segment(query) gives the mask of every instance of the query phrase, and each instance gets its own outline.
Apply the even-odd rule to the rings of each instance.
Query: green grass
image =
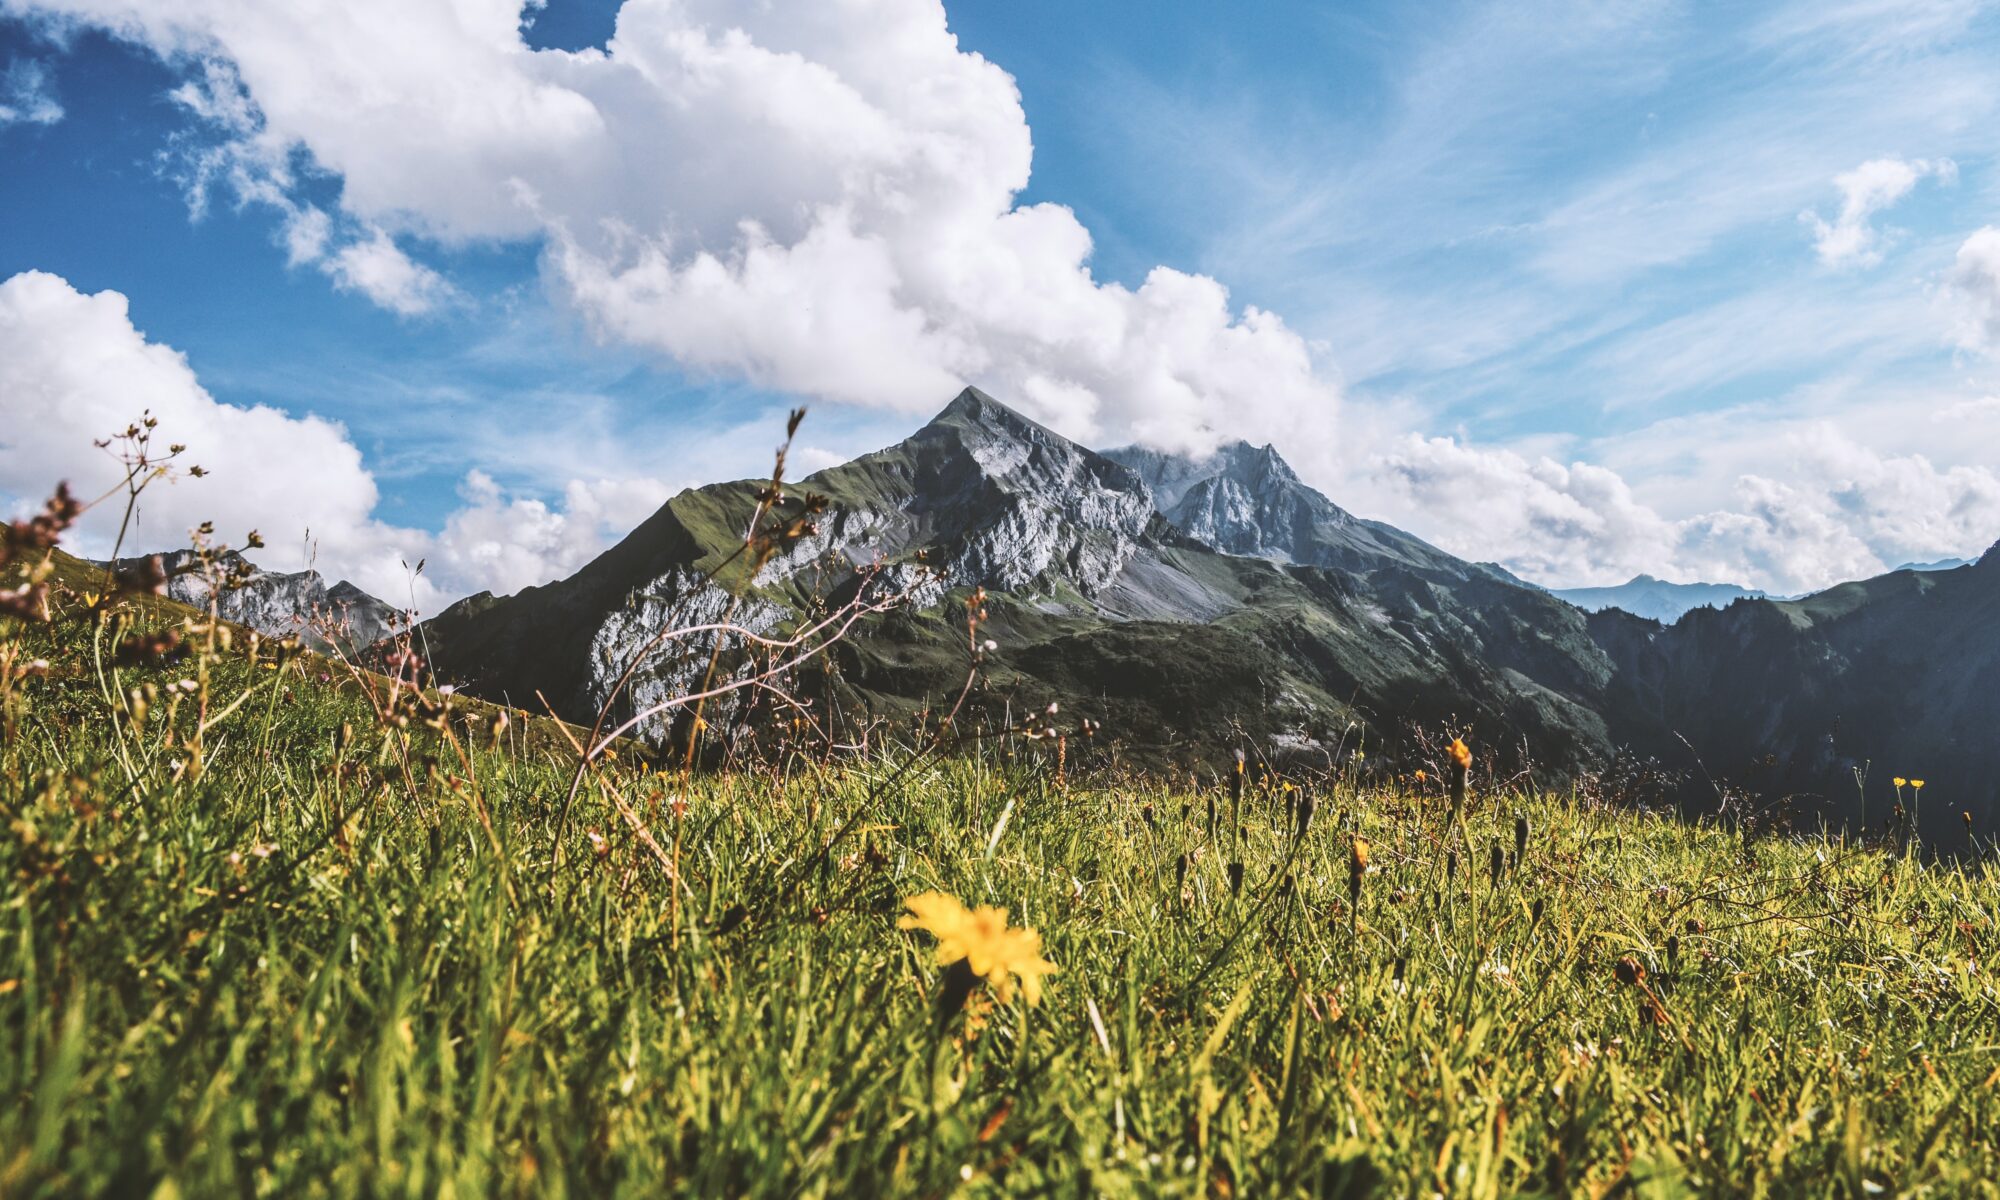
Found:
[[[14,684],[15,735],[0,751],[0,1195],[979,1195],[999,1192],[1200,1195],[1991,1194],[2000,1145],[2000,1010],[1987,965],[1996,937],[1991,880],[1825,839],[1760,840],[1555,795],[1482,795],[1453,875],[1440,802],[1408,785],[1325,784],[1308,834],[1295,839],[1282,796],[1255,788],[1208,831],[1210,798],[1138,783],[1059,787],[1041,742],[1001,754],[675,780],[619,763],[593,775],[551,856],[570,765],[552,745],[485,737],[483,715],[439,731],[378,726],[355,694],[321,682],[314,662],[213,664],[213,696],[253,695],[210,734],[200,770],[184,746],[193,711],[159,705],[141,730],[115,720],[86,653],[88,630],[0,632],[52,671]],[[965,1012],[938,1022],[939,975],[926,935],[896,928],[902,898],[930,889],[1008,908],[1060,967],[1038,1008],[976,992]],[[1346,910],[1352,836],[1374,845],[1357,915]],[[1524,860],[1491,879],[1488,847],[1512,846],[1517,815],[1529,822]],[[192,675],[185,666],[126,674],[109,693]],[[1617,967],[1638,962],[1669,1023]]]

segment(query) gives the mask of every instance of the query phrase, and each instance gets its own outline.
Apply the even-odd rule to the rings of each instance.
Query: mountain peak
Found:
[[[1193,539],[1225,553],[1289,563],[1361,572],[1388,566],[1442,571],[1457,577],[1467,573],[1468,565],[1393,527],[1356,518],[1301,480],[1272,444],[1258,446],[1241,440],[1224,443],[1203,458],[1131,446],[1106,452],[1106,456],[1135,470],[1144,480],[1163,516]]]
[[[990,433],[1002,433],[1039,440],[1053,439],[1062,440],[1061,435],[1026,416],[975,387],[967,386],[927,423],[926,428],[977,427]]]

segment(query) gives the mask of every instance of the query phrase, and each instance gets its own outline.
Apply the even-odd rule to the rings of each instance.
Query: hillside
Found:
[[[45,665],[0,676],[0,869],[12,883],[0,932],[0,1192],[10,1196],[702,1194],[727,1195],[1164,1194],[1180,1195],[1979,1194],[2000,1151],[2000,1108],[1990,1104],[2000,997],[1981,963],[2000,939],[1981,879],[1836,839],[1755,839],[1568,795],[1507,790],[1480,769],[1462,839],[1433,784],[1308,775],[1195,794],[1136,776],[1065,787],[1048,743],[1013,740],[943,759],[891,747],[869,760],[683,779],[614,759],[593,770],[573,812],[560,805],[573,759],[471,726],[385,720],[302,658],[119,668],[110,696],[200,675],[232,715],[195,766],[191,705],[133,719],[94,682],[87,620],[32,627],[0,618],[0,662]],[[952,902],[1002,907],[1001,988],[939,960]]]
[[[1977,564],[1946,571],[1905,571],[1842,585],[1797,601],[1743,600],[1721,610],[1696,610],[1668,628],[1611,610],[1591,617],[1593,635],[1618,665],[1614,700],[1644,718],[1633,723],[1636,741],[1650,723],[1661,756],[1674,753],[1661,730],[1681,734],[1698,749],[1710,771],[1766,799],[1801,793],[1832,819],[1883,821],[1897,802],[1894,776],[1926,779],[1919,816],[1933,841],[1959,832],[1968,814],[1975,828],[1989,835],[2000,821],[2000,774],[1994,770],[1993,733],[2000,720],[2000,554],[1988,554]]]

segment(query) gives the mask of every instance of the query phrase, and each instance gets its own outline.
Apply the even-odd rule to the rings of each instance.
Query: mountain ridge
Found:
[[[908,439],[806,477],[790,490],[826,498],[816,531],[775,556],[752,578],[703,579],[735,549],[762,484],[747,480],[687,489],[574,576],[505,598],[472,597],[424,625],[440,673],[479,695],[588,721],[630,650],[659,628],[729,615],[756,630],[775,630],[819,596],[847,595],[866,571],[912,598],[806,671],[798,687],[831,719],[902,720],[957,692],[968,670],[962,600],[983,588],[997,650],[985,663],[970,709],[996,717],[1060,701],[1063,711],[1097,720],[1133,760],[1165,765],[1217,760],[1246,738],[1267,753],[1397,756],[1411,725],[1458,730],[1551,778],[1577,779],[1634,755],[1695,783],[1680,799],[1697,808],[1721,804],[1709,775],[1776,805],[1787,795],[1829,817],[1859,818],[1859,802],[1840,798],[1861,760],[1932,773],[1990,828],[1996,799],[1990,776],[1931,764],[1939,755],[1965,757],[1975,721],[2000,719],[1977,691],[1981,670],[2000,671],[1999,554],[1988,568],[1896,573],[1793,601],[1738,597],[1725,608],[1694,608],[1670,626],[1611,607],[1592,614],[1495,566],[1465,562],[1389,526],[1356,518],[1305,484],[1271,448],[1232,442],[1203,460],[1124,448],[1099,455],[969,388]],[[702,663],[682,660],[642,670],[624,712],[684,689]],[[1894,673],[1935,682],[1956,708],[1881,681]],[[1888,809],[1879,779],[1868,784],[1870,818]],[[680,736],[663,724],[644,732],[656,741]],[[1901,711],[1870,697],[1899,696]]]
[[[1111,725],[1131,742],[1223,754],[1232,722],[1297,745],[1335,745],[1350,726],[1372,728],[1385,745],[1408,722],[1480,721],[1502,745],[1527,735],[1563,768],[1578,768],[1613,751],[1591,704],[1610,671],[1574,608],[1416,542],[1391,538],[1341,512],[1283,468],[1264,477],[1302,491],[1275,499],[1305,530],[1334,532],[1324,547],[1294,539],[1301,556],[1341,566],[1290,564],[1219,551],[1159,513],[1142,473],[1059,435],[969,388],[907,440],[804,478],[793,490],[827,497],[818,532],[772,560],[755,580],[732,580],[706,597],[695,581],[733,546],[758,485],[746,481],[687,490],[571,580],[460,606],[425,626],[442,672],[490,699],[542,697],[565,716],[582,717],[608,694],[609,665],[647,629],[738,603],[738,619],[773,628],[804,598],[809,564],[832,565],[840,588],[864,562],[912,597],[911,608],[839,649],[819,685],[845,687],[842,703],[872,711],[913,710],[964,682],[963,619],[952,606],[972,589],[987,588],[998,652],[986,688],[998,705],[1059,700]],[[650,685],[656,697],[677,681],[665,670]]]

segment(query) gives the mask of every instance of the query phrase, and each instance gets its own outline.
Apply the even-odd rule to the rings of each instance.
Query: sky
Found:
[[[0,0],[0,507],[28,510],[62,477],[93,493],[116,480],[99,440],[148,410],[208,473],[150,489],[131,548],[179,545],[206,518],[232,543],[259,529],[265,566],[317,568],[427,612],[474,590],[509,592],[573,572],[683,487],[765,470],[789,407],[809,407],[795,462],[819,468],[902,438],[968,383],[1091,445],[1146,444],[1198,455],[1231,438],[1271,443],[1335,502],[1552,587],[1617,583],[1639,572],[1797,593],[1915,561],[1978,556],[2000,534],[2000,12],[1968,0],[1814,0],[1808,3],[1058,3],[1042,0],[290,0]],[[87,520],[81,548],[106,553],[118,523],[109,504]]]

